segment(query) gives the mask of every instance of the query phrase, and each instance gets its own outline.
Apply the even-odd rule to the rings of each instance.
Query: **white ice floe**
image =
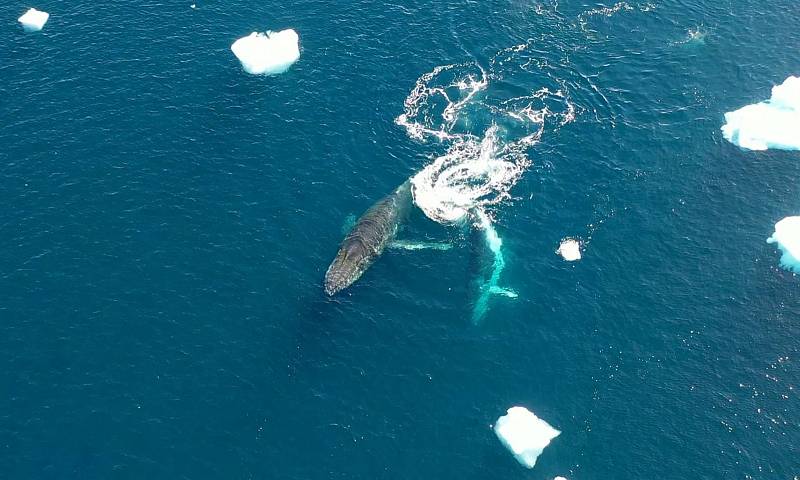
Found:
[[[528,468],[534,468],[537,459],[545,447],[547,447],[552,439],[558,436],[561,432],[555,429],[546,422],[524,407],[515,406],[509,409],[506,415],[499,418],[494,426],[494,430],[499,439],[512,453],[520,464]]]
[[[562,476],[557,476],[552,480],[567,480],[567,478]]]
[[[751,150],[765,150],[770,148],[788,150],[800,150],[800,77],[789,76],[782,85],[773,87],[771,99],[762,102],[746,106],[738,110],[724,114],[726,123],[722,128],[724,138],[739,147]]]
[[[581,245],[579,241],[571,238],[564,238],[561,242],[557,251],[558,254],[561,255],[564,260],[569,261],[576,261],[581,259]]]
[[[783,219],[775,224],[775,232],[767,240],[768,243],[777,243],[778,247],[783,253],[779,263],[786,269],[800,274],[800,216],[791,216]]]
[[[24,30],[28,32],[33,32],[40,31],[48,20],[49,18],[49,13],[37,10],[35,8],[31,8],[17,19],[22,26]]]
[[[283,73],[294,63],[298,60],[300,55],[298,34],[292,28],[278,32],[268,31],[264,33],[254,32],[247,36],[239,39],[232,44],[231,50],[241,63],[246,72],[253,74],[273,75]]]

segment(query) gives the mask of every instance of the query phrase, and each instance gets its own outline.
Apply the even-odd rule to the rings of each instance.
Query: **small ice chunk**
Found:
[[[247,36],[239,39],[232,44],[231,49],[242,65],[245,71],[252,74],[274,75],[285,72],[290,66],[298,60],[300,55],[298,43],[300,38],[292,28],[278,32],[268,31],[264,33],[254,32]]]
[[[557,252],[560,255],[567,261],[576,261],[581,259],[581,245],[579,241],[571,238],[564,238],[561,242]]]
[[[800,77],[789,76],[782,85],[773,87],[771,98],[762,102],[746,106],[738,110],[724,114],[726,123],[722,128],[724,138],[739,147],[751,150],[765,150],[770,148],[788,150],[800,150]]]
[[[567,478],[562,476],[557,476],[552,480],[567,480]]]
[[[781,265],[786,269],[800,274],[800,216],[791,216],[783,219],[775,224],[775,232],[767,240],[768,243],[777,243],[778,248],[783,252],[780,261]]]
[[[494,427],[494,431],[504,446],[510,450],[520,464],[528,468],[533,468],[539,455],[542,453],[543,449],[549,445],[550,441],[561,433],[530,411],[523,407],[516,406],[508,409],[507,415],[499,417]]]
[[[23,29],[27,32],[33,32],[40,31],[48,20],[49,18],[49,13],[38,10],[34,8],[31,8],[17,19],[21,25],[22,23]]]
[[[191,3],[190,8],[195,9],[196,9],[196,4],[192,4]]]

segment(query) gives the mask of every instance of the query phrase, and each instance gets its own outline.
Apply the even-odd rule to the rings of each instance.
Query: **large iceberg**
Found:
[[[766,101],[746,106],[738,110],[724,114],[726,123],[722,128],[724,138],[739,147],[751,150],[765,150],[770,148],[788,150],[800,150],[800,77],[789,76],[782,85],[773,87],[771,98]]]
[[[498,438],[512,453],[520,464],[528,468],[534,468],[537,459],[545,447],[547,447],[552,439],[558,436],[561,432],[555,429],[546,422],[524,407],[516,406],[509,409],[506,415],[499,418],[494,426],[494,430]]]
[[[18,21],[26,32],[33,32],[40,31],[48,20],[49,18],[49,13],[38,10],[34,8],[31,8],[18,18]]]
[[[800,274],[800,216],[791,216],[783,219],[775,224],[775,232],[767,240],[768,243],[777,243],[778,247],[783,253],[779,263],[786,269]]]
[[[292,28],[278,32],[268,31],[264,33],[254,32],[247,36],[239,39],[232,44],[231,49],[242,65],[245,71],[252,74],[274,75],[285,72],[290,66],[298,60],[300,55],[298,34]]]

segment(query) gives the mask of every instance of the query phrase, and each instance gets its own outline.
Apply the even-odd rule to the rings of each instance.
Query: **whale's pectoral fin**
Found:
[[[518,294],[510,289],[500,287],[496,286],[492,286],[489,290],[489,293],[504,296],[510,298],[518,298]]]
[[[435,250],[444,251],[449,250],[453,247],[452,244],[445,242],[416,242],[400,240],[396,240],[387,245],[390,249],[415,251],[416,250]]]

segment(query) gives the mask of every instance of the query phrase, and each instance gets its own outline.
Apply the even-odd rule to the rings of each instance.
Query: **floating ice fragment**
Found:
[[[48,20],[49,18],[49,13],[37,10],[35,8],[31,8],[17,19],[21,23],[25,32],[33,32],[40,31]]]
[[[562,476],[557,476],[552,480],[567,480],[567,478]]]
[[[800,274],[800,216],[791,216],[783,219],[775,224],[775,232],[767,240],[768,243],[777,243],[778,247],[783,253],[780,260],[781,265],[786,269]]]
[[[724,138],[739,147],[751,150],[765,150],[770,148],[788,150],[800,150],[800,77],[789,76],[782,85],[773,87],[771,98],[766,101],[746,106],[738,110],[724,114],[726,123],[722,128]]]
[[[196,4],[192,4],[191,3],[190,8],[195,9],[196,9]]]
[[[579,241],[571,238],[564,238],[561,242],[557,252],[560,255],[567,261],[576,261],[581,259],[581,245]]]
[[[555,429],[546,422],[524,407],[516,406],[508,409],[507,415],[499,417],[494,427],[494,431],[500,440],[512,453],[520,464],[528,468],[533,468],[538,457],[553,438],[557,437],[561,432]]]
[[[300,55],[298,43],[300,38],[292,28],[278,32],[268,31],[264,33],[254,32],[247,36],[239,39],[232,44],[231,49],[242,65],[245,71],[252,74],[274,75],[285,72],[290,66],[298,60]]]

